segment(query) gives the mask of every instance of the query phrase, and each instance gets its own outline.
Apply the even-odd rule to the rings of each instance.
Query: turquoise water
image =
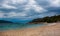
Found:
[[[33,28],[40,26],[44,26],[44,24],[0,24],[0,31],[6,30],[17,29],[28,28],[30,28],[35,27]]]

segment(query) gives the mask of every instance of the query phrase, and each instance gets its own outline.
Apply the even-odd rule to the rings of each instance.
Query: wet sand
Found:
[[[49,24],[45,26],[38,27],[34,28],[30,28],[19,30],[10,30],[2,32],[0,32],[0,36],[60,36],[60,23],[52,23],[50,24]]]

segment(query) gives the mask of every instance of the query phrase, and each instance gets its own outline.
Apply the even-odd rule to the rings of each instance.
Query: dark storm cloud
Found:
[[[36,18],[46,16],[48,15],[51,16],[56,14],[60,14],[60,9],[59,4],[60,6],[59,1],[59,0],[54,1],[52,0],[29,0],[23,3],[24,0],[23,1],[17,0],[17,3],[16,0],[0,0],[0,11],[2,14],[7,13],[8,13],[13,14],[11,13],[9,12],[14,12],[13,15],[11,15],[13,19],[13,17],[20,18],[20,17],[23,18],[27,19],[28,18],[33,18],[33,17],[35,18],[38,17]],[[43,8],[42,11],[42,12],[38,9]],[[7,16],[11,16],[8,14],[7,14]],[[21,17],[24,15],[25,15],[27,16]],[[20,12],[20,16],[18,15]],[[17,16],[12,16],[14,15],[15,15]],[[46,10],[48,11],[43,11]],[[8,2],[7,3],[7,1],[8,1]],[[34,7],[34,5],[35,5],[35,6]],[[26,9],[27,9],[27,10],[26,11]],[[2,18],[3,18],[3,17],[2,16]],[[22,15],[22,14],[23,14],[23,15]]]

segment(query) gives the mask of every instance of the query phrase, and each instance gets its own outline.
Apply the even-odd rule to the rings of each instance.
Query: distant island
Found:
[[[38,18],[33,20],[27,23],[30,24],[34,24],[45,23],[49,23],[60,22],[60,15],[57,15],[53,16],[49,17],[49,16],[42,18]]]
[[[4,20],[0,20],[0,23],[12,23],[14,22]]]

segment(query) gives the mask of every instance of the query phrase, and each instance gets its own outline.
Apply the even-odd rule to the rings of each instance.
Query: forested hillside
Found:
[[[59,22],[60,22],[60,15],[57,15],[53,16],[49,17],[49,16],[42,18],[38,18],[31,21],[28,23],[44,23],[44,22],[48,23]]]

